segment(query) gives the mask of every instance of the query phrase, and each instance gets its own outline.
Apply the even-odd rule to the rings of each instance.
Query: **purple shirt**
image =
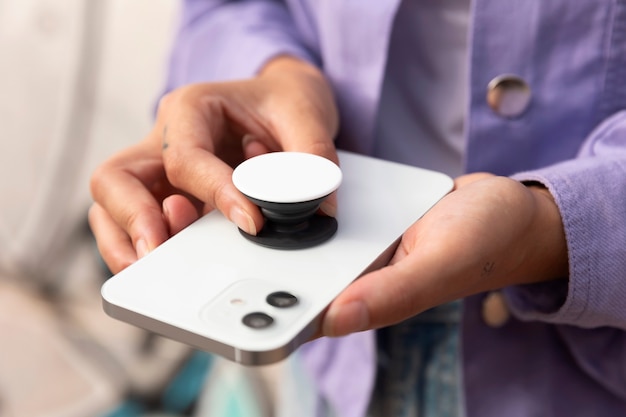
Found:
[[[374,135],[373,156],[439,171],[455,177],[463,173],[464,133],[468,87],[467,61],[470,0],[402,0],[395,16],[387,54],[387,58]]]
[[[514,318],[498,329],[487,327],[480,315],[482,295],[466,299],[463,324],[463,373],[466,416],[626,416],[626,172],[626,3],[609,0],[582,1],[560,0],[474,0],[470,27],[469,84],[464,160],[465,171],[487,171],[524,180],[538,180],[547,186],[555,197],[563,219],[568,246],[570,269],[569,283],[562,281],[505,289]],[[332,83],[341,113],[342,126],[338,146],[371,155],[375,147],[374,130],[393,19],[400,0],[323,1],[319,0],[250,0],[244,1],[188,0],[171,61],[168,89],[191,82],[232,79],[253,76],[265,61],[279,54],[291,54],[320,65]],[[300,353],[325,394],[344,417],[364,415],[374,376],[374,343],[372,331],[339,339],[323,339],[304,346]],[[499,118],[486,103],[485,94],[489,81],[500,74],[516,74],[526,80],[532,91],[531,104],[521,118]]]

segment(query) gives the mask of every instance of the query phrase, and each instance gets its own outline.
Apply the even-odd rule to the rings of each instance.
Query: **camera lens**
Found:
[[[266,302],[271,305],[278,308],[286,308],[294,306],[298,303],[298,298],[292,294],[284,291],[277,291],[279,292],[274,292],[270,294],[266,297]]]
[[[269,327],[275,321],[272,317],[265,313],[261,312],[254,312],[248,314],[243,317],[242,322],[247,326],[254,329],[263,329]]]

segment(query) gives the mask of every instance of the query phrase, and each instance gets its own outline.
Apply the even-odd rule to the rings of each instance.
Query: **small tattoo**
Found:
[[[495,262],[490,261],[486,263],[485,264],[482,269],[481,276],[482,277],[486,277],[490,275],[493,271],[495,266]]]
[[[169,146],[169,144],[167,140],[167,132],[168,128],[167,125],[163,128],[162,139],[162,149],[164,150],[168,148]]]

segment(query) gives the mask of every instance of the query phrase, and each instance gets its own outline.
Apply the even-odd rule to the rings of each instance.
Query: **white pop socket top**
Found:
[[[257,156],[243,162],[234,170],[232,178],[235,186],[244,194],[252,198],[259,200],[278,203],[295,203],[309,201],[324,197],[337,189],[341,183],[342,175],[340,168],[333,162],[323,157],[307,153],[293,152],[274,152]]]

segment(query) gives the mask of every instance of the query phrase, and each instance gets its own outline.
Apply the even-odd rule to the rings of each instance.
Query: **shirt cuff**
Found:
[[[564,278],[546,282],[513,286],[503,289],[509,309],[519,318],[523,320],[534,320],[549,321],[557,315],[559,310],[562,308],[567,298],[569,289],[569,284],[567,279]]]

